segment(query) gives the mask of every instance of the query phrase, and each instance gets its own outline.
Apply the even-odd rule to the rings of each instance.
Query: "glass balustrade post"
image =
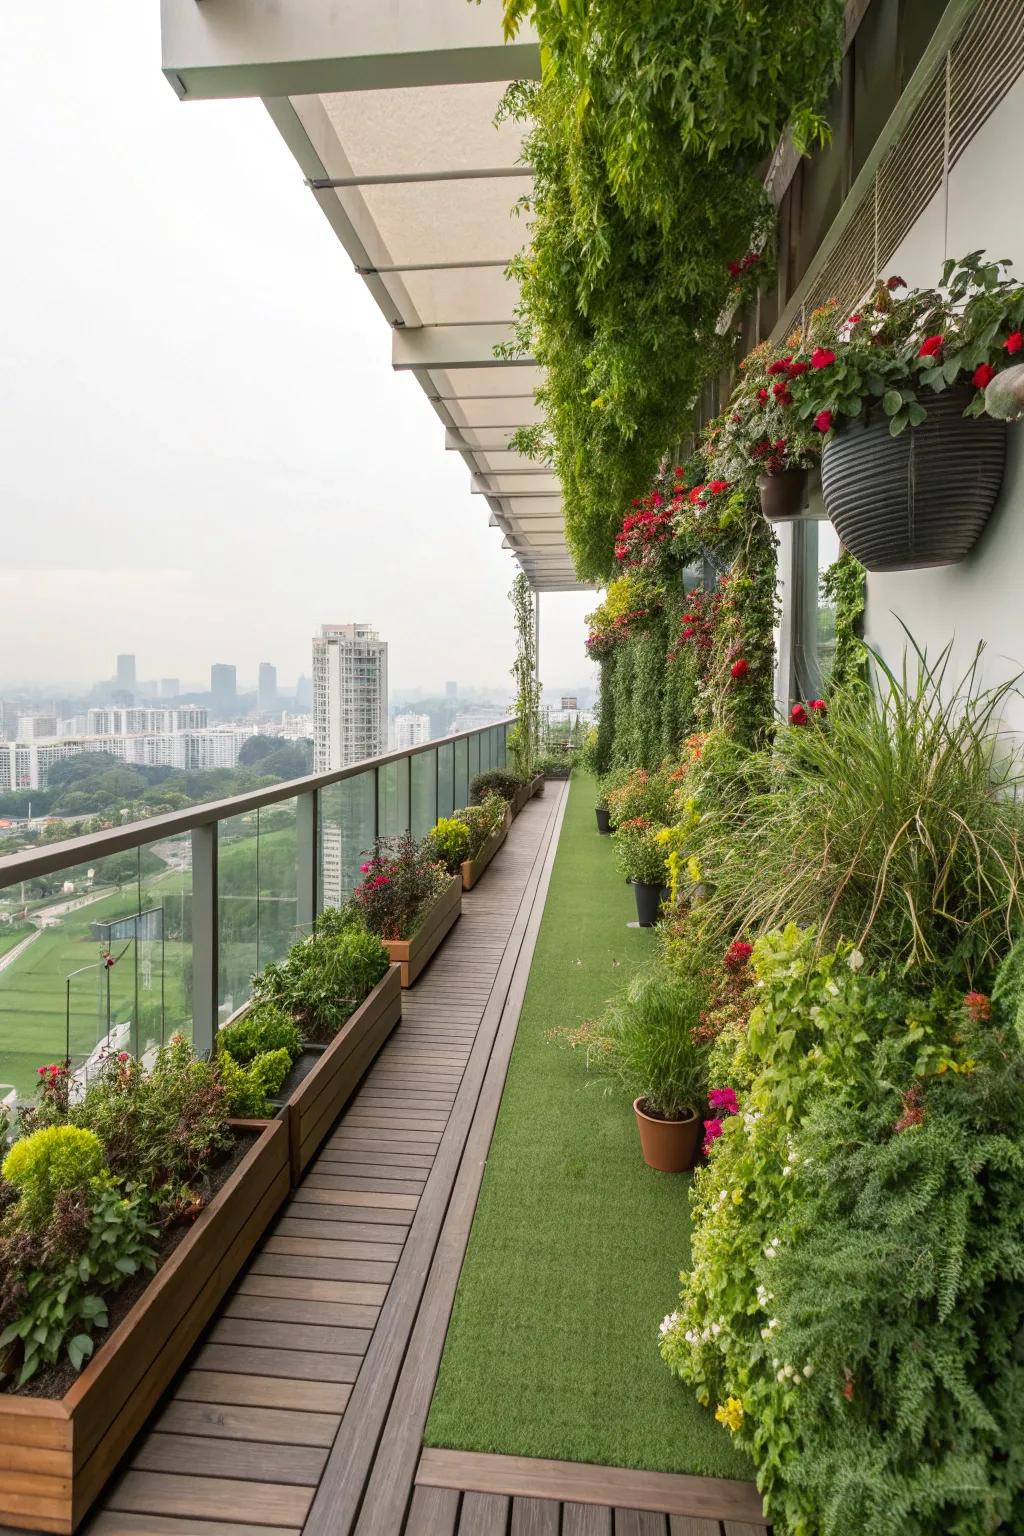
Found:
[[[193,974],[192,983],[193,1047],[199,1055],[212,1053],[217,1024],[219,967],[217,855],[218,849],[218,824],[211,822],[191,829],[192,873],[192,944]]]

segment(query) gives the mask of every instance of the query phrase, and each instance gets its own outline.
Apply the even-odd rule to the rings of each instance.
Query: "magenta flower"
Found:
[[[726,1088],[712,1090],[708,1096],[709,1103],[712,1108],[724,1111],[732,1115],[739,1113],[739,1105],[735,1091],[731,1086]]]
[[[722,1134],[722,1121],[718,1118],[704,1120],[705,1135],[703,1149],[705,1156],[709,1153],[712,1145]]]
[[[361,872],[364,874],[368,874],[371,867],[369,863],[363,863],[360,867]]]

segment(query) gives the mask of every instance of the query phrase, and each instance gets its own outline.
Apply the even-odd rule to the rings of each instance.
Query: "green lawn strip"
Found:
[[[576,775],[572,786],[519,1028],[425,1435],[428,1445],[708,1475],[747,1477],[752,1470],[711,1416],[665,1368],[657,1352],[658,1324],[676,1302],[679,1269],[689,1261],[688,1177],[658,1174],[643,1165],[632,1108],[620,1092],[608,1096],[587,1074],[582,1056],[548,1041],[549,1030],[590,1019],[653,951],[653,935],[625,927],[634,913],[632,894],[615,872],[610,842],[595,831],[593,780]]]

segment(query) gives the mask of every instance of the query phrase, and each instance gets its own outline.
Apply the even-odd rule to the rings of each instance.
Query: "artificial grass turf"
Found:
[[[574,775],[516,1040],[426,1430],[427,1445],[714,1476],[750,1477],[751,1465],[683,1384],[671,1376],[658,1355],[658,1324],[677,1302],[679,1271],[689,1260],[688,1176],[660,1174],[644,1166],[631,1104],[619,1090],[608,1096],[587,1073],[583,1055],[550,1041],[548,1032],[596,1017],[604,1003],[655,950],[652,933],[625,927],[635,916],[632,892],[615,872],[611,841],[596,832],[594,780]]]

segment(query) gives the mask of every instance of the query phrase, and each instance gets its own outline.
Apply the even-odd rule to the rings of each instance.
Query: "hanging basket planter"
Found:
[[[806,469],[792,468],[773,474],[763,474],[758,477],[757,483],[762,513],[769,522],[794,520],[800,517],[807,504],[808,473]]]
[[[956,563],[970,552],[991,515],[1002,485],[1006,447],[1006,424],[986,416],[966,419],[962,414],[974,394],[970,385],[949,389],[927,401],[927,420],[893,438],[887,416],[877,407],[860,417],[844,421],[823,451],[822,485],[825,508],[843,543],[869,571],[914,569]]]

